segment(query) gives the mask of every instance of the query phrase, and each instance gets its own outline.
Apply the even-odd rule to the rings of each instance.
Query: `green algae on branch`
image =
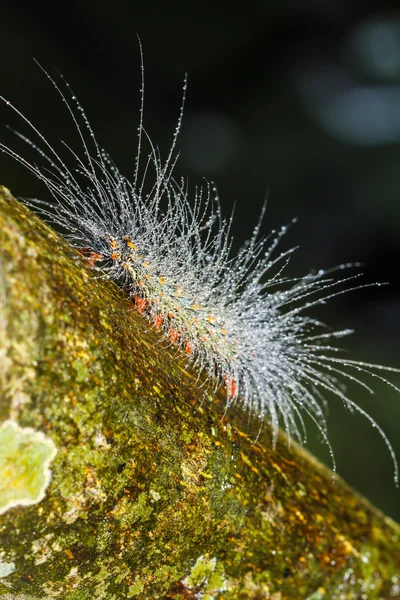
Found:
[[[293,442],[289,447],[283,434],[275,450],[266,431],[256,441],[245,417],[230,412],[224,417],[224,407],[211,392],[207,394],[176,352],[164,347],[159,336],[134,309],[127,295],[110,283],[99,278],[61,238],[2,188],[0,211],[0,424],[10,421],[40,434],[58,450],[51,463],[52,476],[39,503],[11,506],[0,515],[0,599],[118,600],[127,598],[154,599],[335,600],[400,598],[400,528],[340,481]],[[37,462],[25,464],[31,476]]]

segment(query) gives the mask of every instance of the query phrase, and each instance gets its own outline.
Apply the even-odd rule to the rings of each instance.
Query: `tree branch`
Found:
[[[0,212],[0,598],[16,599],[110,600],[130,598],[213,599],[376,599],[400,597],[400,528],[363,499],[331,472],[282,434],[274,450],[266,426],[255,444],[257,425],[247,424],[247,417],[230,411],[224,417],[224,404],[213,392],[205,392],[179,352],[164,344],[120,289],[100,277],[53,231],[1,187]]]

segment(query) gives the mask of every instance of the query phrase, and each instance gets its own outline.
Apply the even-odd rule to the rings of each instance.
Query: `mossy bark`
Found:
[[[130,598],[213,599],[386,599],[400,597],[400,528],[358,495],[320,463],[282,435],[274,450],[267,430],[256,440],[246,417],[224,412],[223,402],[200,386],[196,376],[186,368],[184,358],[161,342],[159,336],[134,309],[128,297],[111,283],[98,277],[62,239],[2,188],[0,203],[0,421],[3,425],[3,445],[0,454],[0,565],[0,598],[15,599],[109,600]]]

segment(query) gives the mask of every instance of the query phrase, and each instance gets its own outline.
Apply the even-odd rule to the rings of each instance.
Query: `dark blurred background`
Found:
[[[282,242],[282,249],[300,244],[287,271],[294,275],[351,261],[362,261],[363,282],[390,282],[386,287],[374,287],[340,296],[316,312],[336,328],[354,327],[357,334],[341,342],[351,358],[400,367],[400,235],[400,9],[398,1],[372,0],[249,0],[236,8],[232,3],[136,2],[125,0],[72,3],[10,2],[1,8],[1,91],[52,140],[61,138],[78,149],[73,127],[57,94],[34,62],[33,57],[56,77],[59,70],[75,90],[101,143],[126,175],[133,172],[139,104],[140,60],[136,33],[140,36],[144,49],[146,87],[145,126],[165,157],[178,119],[184,73],[188,73],[189,86],[183,126],[178,144],[181,153],[177,169],[195,185],[205,178],[216,182],[225,214],[235,205],[234,235],[237,247],[249,236],[269,192],[265,231],[289,222],[295,215],[299,219]],[[400,521],[400,492],[394,487],[392,462],[384,442],[367,420],[344,410],[339,399],[331,399],[329,411],[329,434],[341,475],[387,513]],[[371,397],[364,389],[349,385],[349,395],[381,425],[400,456],[400,395],[377,379],[369,380],[377,393]],[[45,197],[48,190],[9,158],[0,154],[0,180],[18,196]],[[1,139],[25,152],[4,125],[28,132],[11,110],[1,105]],[[308,448],[330,464],[329,455],[316,430],[310,426]],[[400,376],[391,374],[388,379],[399,386]]]

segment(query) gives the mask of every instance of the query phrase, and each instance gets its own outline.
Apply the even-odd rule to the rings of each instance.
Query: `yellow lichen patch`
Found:
[[[4,513],[11,508],[16,506],[36,504],[43,499],[51,478],[50,464],[57,452],[54,442],[42,433],[31,428],[22,428],[15,421],[7,420],[0,426],[0,514]]]

